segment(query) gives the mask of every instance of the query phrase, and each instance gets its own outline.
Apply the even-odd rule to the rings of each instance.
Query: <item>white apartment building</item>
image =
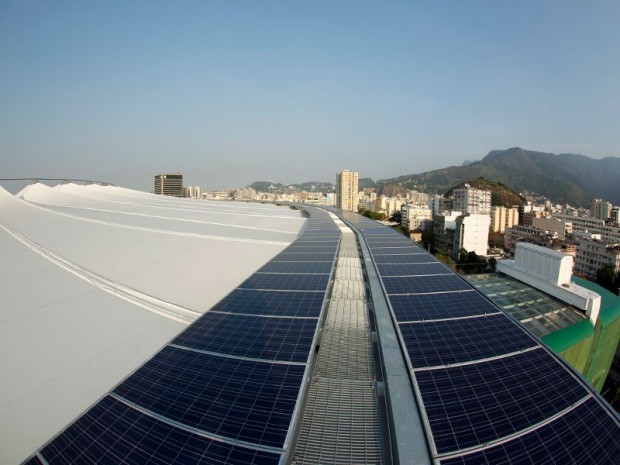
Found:
[[[183,188],[184,193],[184,197],[189,198],[197,199],[201,199],[203,196],[203,191],[202,187],[198,186],[187,186]]]
[[[474,251],[477,255],[486,256],[487,252],[490,222],[490,216],[487,214],[468,214],[457,217],[455,223],[454,245],[452,251],[454,260],[458,258],[458,253],[461,248],[465,249],[469,252]]]
[[[591,217],[599,219],[604,220],[608,219],[611,215],[612,205],[610,202],[605,201],[601,199],[593,199],[591,203],[591,207],[590,214]]]
[[[419,205],[428,205],[429,199],[429,195],[425,193],[416,191],[414,190],[410,190],[407,195],[407,199],[409,203],[413,203]]]
[[[620,243],[615,243],[611,244],[604,241],[592,240],[581,240],[577,247],[577,253],[575,263],[575,274],[582,274],[591,279],[595,279],[598,271],[604,264],[610,264],[614,266],[616,272],[620,272]]]
[[[491,209],[491,192],[489,191],[473,188],[469,184],[465,184],[464,188],[454,189],[453,194],[453,210],[459,210],[466,214],[471,214],[490,215]]]
[[[506,229],[511,228],[519,224],[519,212],[518,207],[511,207],[511,208],[495,206],[491,208],[490,216],[491,218],[491,222],[490,231],[495,232],[504,233]]]
[[[336,207],[345,210],[356,212],[358,211],[359,201],[359,177],[357,172],[346,170],[337,173],[336,182]]]
[[[425,205],[419,205],[414,203],[406,202],[401,207],[401,225],[409,230],[409,231],[424,230],[429,227],[432,229],[432,221],[433,215],[432,210]]]
[[[429,208],[433,211],[433,215],[439,215],[448,210],[452,210],[452,199],[445,199],[442,195],[436,194],[428,197],[428,204]]]

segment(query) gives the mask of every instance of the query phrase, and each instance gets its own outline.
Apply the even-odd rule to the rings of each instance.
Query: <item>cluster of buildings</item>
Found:
[[[365,210],[378,213],[388,218],[399,212],[402,227],[409,232],[411,238],[420,242],[424,233],[432,234],[435,248],[456,259],[462,249],[484,256],[514,256],[516,244],[523,242],[535,244],[571,255],[574,260],[574,273],[593,280],[603,265],[609,264],[620,272],[620,208],[602,199],[593,199],[590,210],[553,206],[549,200],[539,205],[528,204],[510,207],[492,205],[491,192],[467,185],[453,190],[451,196],[434,195],[412,190],[392,197],[377,194],[373,188],[359,190],[359,173],[344,169],[336,175],[336,192],[302,192],[282,193],[260,192],[248,187],[210,192],[205,192],[199,186],[183,186],[183,174],[158,174],[154,180],[154,193],[178,197],[223,200],[246,200],[266,202],[290,202],[335,207],[354,212]],[[492,236],[495,247],[488,247]]]

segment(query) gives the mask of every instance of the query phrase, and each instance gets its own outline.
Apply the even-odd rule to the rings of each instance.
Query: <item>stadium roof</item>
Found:
[[[32,184],[15,197],[0,189],[0,244],[3,260],[0,294],[3,300],[0,316],[0,463],[19,463],[150,357],[167,342],[298,237],[306,221],[300,211],[268,205],[238,204],[218,204],[160,197],[110,186],[67,184],[51,188],[41,184]]]
[[[0,191],[1,247],[7,260],[0,286],[8,309],[2,312],[0,369],[10,374],[0,393],[0,460],[9,463],[57,464],[80,463],[293,463],[307,404],[316,408],[316,399],[308,399],[308,386],[319,382],[321,341],[330,335],[331,301],[360,298],[360,287],[345,275],[359,272],[369,294],[370,320],[368,338],[375,348],[377,405],[382,405],[383,459],[404,463],[468,464],[473,463],[614,463],[620,451],[620,424],[618,417],[578,374],[473,288],[408,239],[357,214],[336,211],[357,235],[362,271],[339,275],[333,270],[353,253],[340,239],[350,229],[322,209],[307,207],[308,219],[297,210],[269,205],[201,202],[159,197],[109,186],[62,185],[53,189],[34,183],[15,197]],[[341,393],[330,402],[355,405]],[[345,346],[352,330],[339,336]]]

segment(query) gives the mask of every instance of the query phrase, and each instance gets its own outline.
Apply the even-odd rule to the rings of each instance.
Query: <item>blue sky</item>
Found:
[[[204,186],[208,190],[245,185],[258,179],[290,183],[312,180],[334,181],[336,171],[346,168],[375,179],[426,171],[483,157],[490,150],[517,146],[540,151],[582,153],[596,158],[620,155],[620,3],[616,1],[530,0],[510,1],[265,1],[72,1],[0,0],[0,177],[37,176],[98,179],[133,188],[152,189],[152,176],[160,172],[183,172],[187,184]]]

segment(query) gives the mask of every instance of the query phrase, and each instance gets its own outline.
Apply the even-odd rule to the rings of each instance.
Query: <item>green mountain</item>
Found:
[[[518,191],[525,190],[543,195],[557,203],[566,203],[576,206],[589,206],[592,198],[602,198],[615,204],[620,204],[620,158],[612,157],[593,159],[582,155],[568,154],[555,154],[531,151],[517,147],[504,150],[493,150],[481,160],[462,166],[453,166],[424,173],[408,175],[377,181],[382,184],[391,184],[396,183],[408,189],[414,189],[430,193],[444,193],[453,186],[480,177],[502,183]]]

